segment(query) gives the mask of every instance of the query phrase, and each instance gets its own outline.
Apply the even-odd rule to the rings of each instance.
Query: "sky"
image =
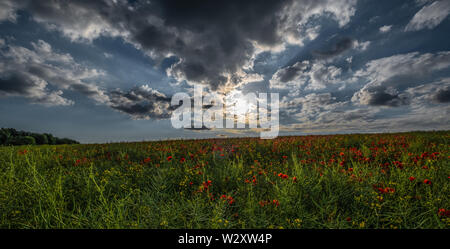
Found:
[[[171,98],[177,92],[192,93],[194,84],[202,84],[204,91],[225,95],[235,93],[280,93],[280,135],[329,134],[364,132],[388,132],[450,129],[450,17],[450,0],[382,1],[358,0],[209,1],[157,0],[147,1],[115,0],[32,1],[20,0],[0,0],[0,126],[35,132],[46,132],[88,143],[190,138],[256,136],[255,129],[173,129],[170,119],[172,113]]]

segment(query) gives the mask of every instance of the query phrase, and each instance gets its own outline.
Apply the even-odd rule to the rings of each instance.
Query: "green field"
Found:
[[[221,139],[78,145],[52,145],[9,147],[0,147],[0,228],[287,228],[385,228],[390,229],[421,228],[450,228],[450,131],[389,134],[365,134],[318,136],[280,137],[273,140],[262,140],[255,138]]]

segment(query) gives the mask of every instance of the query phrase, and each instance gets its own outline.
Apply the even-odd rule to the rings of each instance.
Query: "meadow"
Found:
[[[305,228],[338,229],[359,228],[404,229],[427,228],[448,229],[450,225],[450,131],[386,134],[365,134],[281,137],[271,140],[261,140],[257,138],[241,138],[98,144],[11,146],[0,147],[0,228],[271,228],[300,229]]]

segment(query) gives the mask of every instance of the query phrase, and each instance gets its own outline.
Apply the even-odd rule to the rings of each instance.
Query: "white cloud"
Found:
[[[354,43],[353,47],[358,50],[363,51],[368,50],[366,49],[370,46],[371,42],[369,41],[356,41],[358,40],[354,41]]]
[[[405,28],[405,31],[416,31],[424,29],[432,29],[438,25],[447,17],[450,12],[450,0],[442,0],[440,1],[436,1],[428,5],[424,6],[421,10],[417,12],[407,25]]]
[[[104,55],[104,57],[108,59],[112,58],[113,56],[114,55],[106,52],[102,54]]]
[[[389,32],[392,28],[392,25],[385,25],[379,28],[380,33],[385,33]]]

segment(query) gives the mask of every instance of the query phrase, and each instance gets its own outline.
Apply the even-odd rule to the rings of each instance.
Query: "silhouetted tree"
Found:
[[[41,145],[48,144],[48,139],[46,135],[44,134],[33,134],[33,136],[36,142],[36,144]]]
[[[14,145],[32,145],[36,144],[36,142],[34,138],[30,136],[19,136],[12,138],[9,143],[9,144]]]
[[[23,131],[18,131],[12,128],[0,128],[0,145],[33,145],[35,144],[40,145],[51,144],[49,145],[64,144],[77,144],[80,143],[72,139],[64,138],[59,138],[55,137],[51,134],[46,133],[42,134]]]

